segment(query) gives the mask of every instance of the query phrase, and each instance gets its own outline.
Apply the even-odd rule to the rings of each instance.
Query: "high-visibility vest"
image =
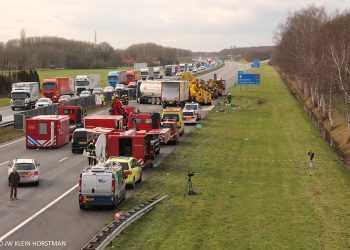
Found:
[[[100,96],[102,102],[103,101],[104,101],[105,96],[103,95]]]

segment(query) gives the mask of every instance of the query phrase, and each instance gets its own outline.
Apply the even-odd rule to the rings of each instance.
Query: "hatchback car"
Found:
[[[91,96],[90,91],[83,91],[80,93],[80,97],[86,97]]]
[[[125,184],[131,186],[129,187],[135,188],[137,182],[141,182],[142,180],[142,168],[138,161],[133,157],[124,157],[121,156],[117,157],[110,157],[107,162],[112,163],[114,162],[122,166],[122,168],[127,177],[125,180]]]
[[[104,88],[103,91],[105,93],[110,92],[114,92],[114,88],[112,86],[108,86]]]
[[[40,98],[37,102],[36,101],[35,108],[43,107],[52,105],[53,104],[51,99],[49,98]]]
[[[115,86],[115,90],[124,90],[125,89],[125,85],[123,84],[118,84]]]
[[[60,97],[58,101],[58,103],[62,104],[63,103],[67,102],[72,99],[71,96],[67,95],[64,95],[60,96]]]
[[[103,93],[103,89],[98,87],[96,88],[94,88],[92,92],[92,95],[99,95]]]
[[[185,110],[183,111],[184,123],[187,124],[196,124],[197,122],[197,115],[196,115],[194,110]]]
[[[10,162],[8,165],[8,176],[11,172],[13,167],[16,167],[17,171],[20,176],[20,180],[19,183],[34,183],[35,185],[39,185],[39,168],[40,164],[39,164],[33,159],[14,159],[11,164]]]

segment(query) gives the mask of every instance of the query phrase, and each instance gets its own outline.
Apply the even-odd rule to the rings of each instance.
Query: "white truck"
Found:
[[[161,92],[161,99],[162,105],[165,109],[168,106],[180,106],[182,109],[185,105],[186,101],[190,100],[189,99],[189,82],[187,81],[163,81],[161,87],[162,85]]]
[[[10,101],[12,110],[14,110],[17,108],[24,108],[28,109],[35,108],[36,103],[40,97],[39,88],[40,90],[40,84],[37,82],[20,82],[18,83],[14,83],[12,84],[11,97]]]
[[[100,75],[98,74],[91,74],[87,75],[77,75],[76,78],[76,92],[78,96],[82,91],[90,91],[92,94],[93,89],[99,87],[100,87]]]
[[[84,209],[88,206],[104,206],[109,205],[113,208],[116,208],[119,203],[124,199],[126,194],[125,187],[125,178],[128,177],[124,175],[121,165],[113,165],[105,162],[103,163],[99,163],[95,166],[86,169],[80,174],[79,187],[79,203],[80,209]]]
[[[156,66],[158,67],[154,67],[154,79],[162,79],[164,76],[164,70],[163,66]]]
[[[136,94],[137,98],[137,102],[141,104],[146,103],[161,105],[161,91],[162,81],[150,80],[146,80],[148,81],[138,81],[136,90],[137,88]]]
[[[154,78],[154,68],[152,67],[147,67],[149,68],[144,68],[140,69],[141,73],[141,80],[145,81],[146,80],[153,80]]]

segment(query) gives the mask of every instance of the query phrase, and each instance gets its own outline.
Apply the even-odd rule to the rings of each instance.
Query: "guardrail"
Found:
[[[151,210],[153,207],[155,205],[167,197],[166,195],[159,198],[157,196],[145,202],[139,204],[139,205],[125,213],[122,214],[118,219],[114,221],[106,227],[100,232],[81,249],[84,250],[90,250],[94,249],[98,250],[102,250],[110,244],[115,237],[116,237],[125,229],[131,224],[138,219]]]

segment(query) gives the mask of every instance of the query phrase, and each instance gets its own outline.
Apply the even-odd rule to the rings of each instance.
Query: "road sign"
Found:
[[[256,85],[260,84],[260,74],[238,74],[238,85]]]
[[[258,59],[254,59],[252,65],[251,63],[251,68],[259,68],[260,66],[260,60]]]

